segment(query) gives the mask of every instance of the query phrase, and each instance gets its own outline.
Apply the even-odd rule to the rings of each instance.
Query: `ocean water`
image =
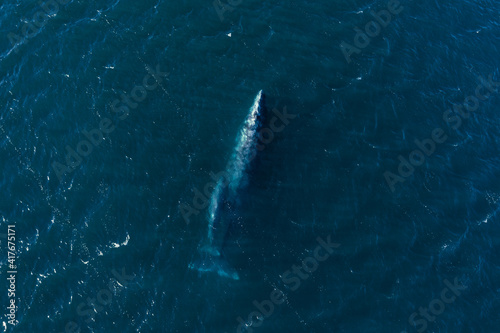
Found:
[[[211,1],[118,0],[114,1],[35,1],[4,0],[0,5],[0,224],[1,328],[2,332],[298,332],[500,332],[500,131],[498,114],[500,107],[500,2],[491,0],[419,1],[225,1],[217,9]],[[188,267],[199,258],[202,241],[207,235],[211,175],[224,171],[237,143],[236,138],[260,89],[265,92],[269,129],[274,116],[281,130],[272,132],[255,160],[248,166],[222,250],[224,263],[238,274],[238,280]],[[9,296],[9,260],[8,225],[15,225],[15,296]],[[14,326],[8,321],[12,299],[16,305]]]

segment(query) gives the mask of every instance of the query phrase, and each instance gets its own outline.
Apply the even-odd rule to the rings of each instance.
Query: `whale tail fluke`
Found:
[[[227,262],[221,255],[219,251],[209,246],[201,248],[200,257],[196,260],[190,263],[188,267],[193,270],[197,270],[199,272],[210,272],[217,273],[219,276],[229,278],[235,280],[239,280],[239,276],[235,269],[231,267]]]

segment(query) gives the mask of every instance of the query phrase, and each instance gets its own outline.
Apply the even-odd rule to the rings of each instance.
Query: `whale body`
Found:
[[[224,244],[224,240],[231,222],[236,216],[236,210],[239,201],[238,192],[246,185],[248,172],[252,161],[256,156],[259,149],[258,140],[259,132],[263,125],[266,116],[265,99],[265,95],[261,89],[257,95],[251,108],[239,132],[233,152],[222,177],[219,178],[210,198],[207,220],[208,220],[208,228],[205,243],[201,246],[199,250],[202,257],[200,261],[189,265],[190,269],[195,269],[201,272],[215,272],[222,276],[234,279],[239,279],[238,273],[232,269],[228,265],[223,258],[222,249]]]

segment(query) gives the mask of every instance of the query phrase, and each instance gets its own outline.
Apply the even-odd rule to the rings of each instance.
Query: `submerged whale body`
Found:
[[[208,229],[205,244],[199,249],[201,258],[196,262],[190,264],[189,268],[197,270],[201,272],[215,272],[221,276],[236,279],[240,278],[234,269],[230,268],[223,258],[222,250],[225,237],[231,221],[237,216],[235,210],[238,205],[238,192],[246,183],[246,178],[250,164],[257,154],[258,134],[263,125],[266,114],[265,103],[265,96],[261,89],[257,95],[246,119],[239,133],[233,153],[224,173],[223,177],[220,177],[211,196],[208,211]]]

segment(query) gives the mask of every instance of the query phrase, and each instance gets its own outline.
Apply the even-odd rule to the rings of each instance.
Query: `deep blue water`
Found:
[[[500,332],[500,131],[498,114],[500,103],[500,2],[491,0],[421,1],[278,1],[232,0],[234,6],[216,10],[211,1],[81,1],[47,2],[7,0],[0,3],[0,241],[2,330],[6,332],[239,332],[364,332]],[[223,172],[234,150],[239,131],[259,90],[264,90],[269,118],[287,112],[291,116],[273,136],[248,167],[224,241],[223,260],[240,276],[238,280],[188,268],[200,255],[200,248],[208,230],[208,208],[195,209],[194,196],[213,180],[209,174]],[[8,297],[8,225],[16,225],[16,297]],[[17,302],[16,326],[7,323],[9,300]],[[317,237],[339,244],[329,254]],[[188,205],[199,212],[187,217],[182,208]],[[304,258],[311,272],[298,268]],[[314,260],[315,253],[329,256],[322,261]],[[370,11],[381,14],[378,22]],[[133,93],[136,100],[124,96]]]

